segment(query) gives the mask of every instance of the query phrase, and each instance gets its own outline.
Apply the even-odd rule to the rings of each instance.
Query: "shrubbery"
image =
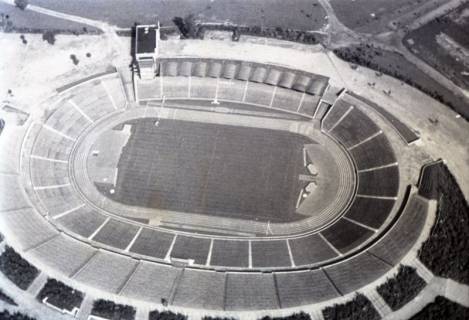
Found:
[[[149,316],[149,320],[187,320],[187,316],[184,315],[179,313],[174,313],[170,311],[164,311],[160,312],[157,310],[153,310],[155,311],[150,312]]]
[[[42,40],[43,40],[49,43],[49,44],[54,45],[56,40],[55,36],[57,32],[48,30],[42,34]]]
[[[469,308],[464,307],[441,296],[437,296],[435,301],[429,304],[423,309],[409,320],[465,320],[469,319]]]
[[[94,301],[93,308],[90,314],[112,320],[133,320],[135,316],[135,310],[133,307],[125,305],[117,304],[111,301],[103,300],[103,299]]]
[[[35,320],[35,318],[32,318],[23,314],[17,312],[15,313],[11,313],[6,310],[0,312],[0,319],[3,320]]]
[[[11,305],[17,306],[17,305],[13,299],[6,294],[0,289],[0,300]]]
[[[233,33],[232,38],[233,41],[238,41],[241,35],[249,35],[253,36],[273,38],[282,40],[298,42],[308,44],[315,44],[319,43],[317,36],[306,31],[277,27],[245,26],[228,25],[222,24],[217,25],[211,24],[205,24],[196,20],[194,15],[191,14],[183,18],[181,17],[174,17],[173,22],[177,27],[184,38],[194,38],[203,39],[205,32],[210,30],[227,31]]]
[[[26,290],[31,284],[37,276],[40,271],[30,264],[11,248],[7,246],[4,251],[0,258],[0,269],[5,275],[9,279],[19,287],[23,290]]]
[[[418,254],[419,258],[435,275],[452,279],[465,284],[469,285],[469,208],[464,196],[458,185],[456,180],[445,165],[439,162],[432,170],[440,170],[430,176],[435,180],[430,184],[437,190],[439,199],[438,206],[437,218],[428,239],[424,242]]]
[[[401,265],[396,276],[393,278],[388,280],[383,284],[377,288],[378,293],[379,293],[390,307],[394,311],[399,309],[416,297],[425,286],[426,282],[418,275],[415,269],[410,267]]]
[[[295,313],[289,316],[283,317],[276,317],[272,318],[268,316],[261,318],[261,320],[311,320],[311,316],[310,315],[303,312],[299,312],[301,313]]]
[[[354,299],[344,304],[336,304],[331,307],[326,307],[322,312],[325,320],[336,320],[340,319],[355,320],[379,320],[381,317],[371,303],[365,296],[361,294],[357,294]]]
[[[61,309],[65,309],[69,311],[72,311],[74,307],[79,308],[83,300],[83,293],[72,288],[54,279],[49,279],[45,285],[40,292],[37,297],[41,301],[47,297],[47,302]]]
[[[22,10],[25,10],[29,3],[29,1],[27,0],[14,0],[15,5]]]

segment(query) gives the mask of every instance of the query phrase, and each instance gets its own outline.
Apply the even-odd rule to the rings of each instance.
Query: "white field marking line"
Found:
[[[397,197],[381,196],[368,195],[360,194],[355,195],[358,197],[365,198],[375,199],[388,200],[397,200]]]
[[[277,86],[274,86],[273,93],[272,91],[272,95],[269,105],[270,109],[271,108],[273,104],[277,90]]]
[[[296,112],[299,112],[301,108],[305,98],[306,93],[304,92],[303,92],[301,97],[300,100],[298,107]]]
[[[82,110],[81,109],[73,100],[69,99],[68,102],[71,105],[88,121],[91,123],[95,122]]]
[[[328,132],[332,132],[350,113],[354,108],[355,107],[351,106],[347,110],[339,119],[328,131]]]
[[[219,101],[216,99],[218,99],[218,95],[219,87],[220,78],[218,76],[217,78],[216,85],[215,96],[213,101],[215,102]]]
[[[105,221],[88,237],[88,240],[92,240],[101,229],[110,221],[110,217],[107,217]]]
[[[368,172],[383,169],[391,167],[398,166],[398,162],[393,162],[395,163],[392,163],[385,165],[375,167],[359,170],[358,171],[359,173],[364,172]]]
[[[249,82],[250,81],[246,80],[246,83],[244,88],[242,100],[240,101],[245,102],[247,94],[247,91]]]
[[[106,84],[102,81],[101,80],[101,85],[102,85],[105,91],[109,98],[114,109],[116,110],[118,109],[115,103],[114,99],[110,93],[108,88]]]
[[[287,239],[286,242],[289,255],[292,268],[296,266],[294,261],[291,249],[289,242],[289,239]]]
[[[252,269],[252,245],[251,240],[248,240],[248,268]]]
[[[69,136],[49,126],[45,124],[42,124],[42,126],[48,130],[61,136],[73,142],[77,141],[76,140]]]
[[[139,229],[129,244],[124,251],[127,252],[128,252],[133,245],[140,234],[142,232],[143,228],[144,227],[140,227]]]
[[[298,208],[300,204],[302,196],[303,196],[304,191],[302,188],[299,193],[299,195],[297,199],[296,206],[296,208]]]
[[[56,159],[44,157],[36,155],[30,155],[30,158],[41,160],[52,162],[62,163],[64,164],[68,164],[68,161]]]
[[[211,262],[212,253],[214,240],[213,237],[211,240],[208,254],[205,266],[209,266]]]
[[[35,190],[39,190],[56,189],[70,186],[72,184],[68,183],[66,184],[55,185],[41,186],[34,186],[33,189]]]
[[[266,228],[266,235],[271,234],[273,234],[273,232],[271,228],[270,220],[268,220]]]
[[[164,89],[163,76],[161,72],[160,75],[160,97],[163,97],[164,93]]]
[[[346,148],[350,151],[355,148],[373,139],[383,133],[382,129],[381,131],[380,129],[379,131],[367,138],[360,142],[348,148]]]
[[[337,256],[342,256],[343,254],[328,241],[321,233],[318,233],[322,240],[337,254],[339,255]]]
[[[344,219],[352,223],[357,225],[374,232],[377,232],[377,229],[374,228],[366,225],[354,220],[354,219],[349,218],[344,216],[343,219]]]
[[[175,244],[177,236],[177,234],[175,234],[170,246],[168,250],[164,259],[164,260],[169,262],[170,261],[171,253]]]
[[[133,86],[135,91],[135,95],[136,103],[139,104],[140,102],[138,86],[138,81],[137,77],[134,77],[133,82]],[[126,103],[127,105],[127,102]]]
[[[316,106],[316,108],[313,114],[313,118],[316,119],[317,119],[316,116],[319,111],[319,110],[323,104],[330,105],[324,101],[325,100],[320,99]]]
[[[188,90],[187,95],[189,99],[191,96],[191,89],[192,81],[192,77],[193,76],[189,75],[188,80]]]
[[[58,219],[80,209],[81,208],[85,206],[85,204],[81,204],[81,205],[56,215],[51,218],[56,219]]]

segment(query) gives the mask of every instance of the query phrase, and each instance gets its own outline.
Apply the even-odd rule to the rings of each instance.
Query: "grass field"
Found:
[[[300,218],[295,212],[296,201],[303,183],[299,181],[299,174],[305,173],[303,161],[303,145],[311,141],[301,136],[280,131],[179,121],[160,120],[156,127],[154,119],[146,119],[132,124],[132,134],[123,150],[119,160],[116,190],[112,197],[117,201],[130,205],[178,211],[199,213],[255,220],[287,221]]]

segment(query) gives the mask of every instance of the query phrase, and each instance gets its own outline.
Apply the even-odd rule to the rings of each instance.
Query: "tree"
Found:
[[[14,0],[15,5],[20,9],[23,10],[25,10],[29,3],[29,1],[27,0]]]
[[[46,31],[42,34],[42,38],[43,40],[48,42],[49,44],[54,45],[55,41],[56,41],[55,34],[53,31],[48,31],[50,30]]]

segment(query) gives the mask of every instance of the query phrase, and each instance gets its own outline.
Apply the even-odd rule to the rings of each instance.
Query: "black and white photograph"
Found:
[[[469,0],[0,0],[0,320],[469,320]]]

